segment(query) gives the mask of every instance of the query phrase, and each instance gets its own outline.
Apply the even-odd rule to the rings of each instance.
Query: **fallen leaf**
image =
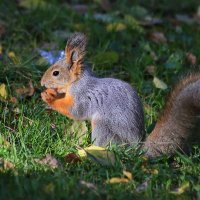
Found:
[[[15,166],[12,162],[5,160],[4,161],[4,169],[13,169]]]
[[[158,174],[160,172],[156,169],[148,169],[143,166],[142,167],[142,171],[146,173],[153,174]]]
[[[8,51],[8,57],[12,60],[14,64],[19,64],[20,62],[19,58],[17,57],[14,51],[10,51],[9,53]]]
[[[186,190],[188,190],[190,186],[189,182],[187,182],[183,184],[180,186],[181,187],[175,188],[174,189],[170,191],[170,193],[175,195],[179,195],[183,194]]]
[[[106,181],[107,184],[113,184],[122,183],[126,183],[130,182],[130,180],[126,178],[121,177],[123,178],[118,177],[114,177]]]
[[[110,23],[106,26],[106,30],[109,32],[114,31],[118,32],[116,31],[122,31],[126,29],[127,27],[124,23],[120,22],[112,22],[114,23]]]
[[[123,170],[123,175],[129,179],[130,180],[132,180],[133,179],[132,174],[131,172]]]
[[[0,97],[4,98],[2,99],[7,99],[8,95],[7,88],[6,90],[6,85],[4,84],[0,84]]]
[[[82,158],[89,158],[94,161],[98,163],[99,164],[106,166],[110,166],[114,165],[115,161],[115,155],[114,153],[110,151],[105,149],[105,148],[92,145],[93,146],[87,147],[83,149],[78,150],[78,155]]]
[[[64,158],[67,163],[74,163],[72,164],[76,163],[81,162],[80,156],[74,153],[71,153],[67,154]]]
[[[17,88],[15,91],[17,94],[18,95],[22,98],[29,97],[33,95],[35,91],[35,89],[31,80],[29,82],[29,86],[27,87]]]
[[[17,98],[15,97],[10,97],[9,102],[16,104],[17,102]]]
[[[96,190],[97,188],[93,183],[87,182],[83,180],[81,180],[80,183],[81,185],[87,187],[89,189]]]
[[[151,40],[156,43],[166,43],[167,41],[166,37],[165,37],[164,33],[160,32],[151,32],[149,35],[150,40]]]
[[[156,88],[163,89],[161,90],[166,90],[168,88],[165,82],[164,82],[155,76],[153,80],[153,82]]]
[[[197,59],[195,55],[189,52],[189,53],[186,54],[186,58],[187,60],[190,64],[195,65],[197,61]]]
[[[7,170],[14,169],[15,165],[11,162],[2,158],[0,158],[0,165],[3,166],[3,170]]]
[[[21,112],[20,108],[17,107],[13,109],[13,112],[17,114],[20,114]]]
[[[46,156],[40,159],[34,159],[35,161],[36,162],[42,165],[46,165],[53,169],[55,169],[59,167],[59,163],[58,160],[51,155],[49,154],[46,155]]]

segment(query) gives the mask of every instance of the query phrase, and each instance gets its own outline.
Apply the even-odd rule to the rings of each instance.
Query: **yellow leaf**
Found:
[[[93,145],[89,147],[87,147],[78,151],[78,155],[82,158],[87,157],[96,162],[102,165],[107,166],[114,165],[115,161],[115,155],[114,153],[107,150],[105,148]]]
[[[87,156],[87,154],[85,150],[84,149],[80,149],[79,151],[78,149],[78,155],[82,158],[86,158]]]
[[[158,174],[160,172],[156,169],[149,169],[144,166],[142,166],[142,171],[147,173],[154,174]]]
[[[113,23],[109,23],[106,28],[108,32],[109,30],[109,32],[112,31],[122,31],[126,29],[127,28],[125,24],[120,22],[117,22]]]
[[[156,77],[154,77],[153,82],[156,88],[162,89],[163,90],[167,89],[167,87],[166,83],[163,82],[163,81]]]
[[[126,178],[121,177],[123,178],[118,177],[114,177],[106,181],[106,183],[111,184],[123,183],[127,183],[131,181],[130,180]]]
[[[16,64],[20,63],[19,62],[19,60],[16,55],[15,52],[11,51],[8,53],[8,57]]]
[[[3,52],[3,48],[1,44],[0,45],[0,56]]]
[[[130,180],[132,180],[133,179],[132,174],[131,172],[127,171],[124,170],[123,173],[124,177],[125,176]]]
[[[4,84],[0,84],[0,97],[5,98],[3,99],[7,99],[8,94],[6,89],[6,85]]]
[[[183,184],[179,187],[174,189],[175,190],[170,191],[171,194],[180,195],[184,193],[190,186],[189,182],[187,182]]]

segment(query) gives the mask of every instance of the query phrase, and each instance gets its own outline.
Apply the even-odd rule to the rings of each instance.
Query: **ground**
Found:
[[[16,1],[0,1],[0,8],[0,97],[0,193],[1,199],[95,199],[200,199],[200,147],[194,147],[194,154],[190,156],[178,154],[173,158],[160,158],[152,161],[148,160],[134,148],[118,147],[109,147],[116,155],[116,165],[107,167],[88,159],[81,162],[71,163],[65,158],[68,153],[77,153],[77,147],[87,147],[90,142],[90,123],[83,124],[78,128],[74,122],[47,108],[39,95],[43,89],[40,85],[40,78],[49,65],[39,55],[37,49],[48,50],[63,50],[70,34],[76,31],[87,33],[89,40],[87,58],[88,62],[97,75],[104,77],[114,77],[127,81],[136,88],[144,104],[146,129],[148,133],[151,131],[164,104],[166,97],[172,86],[182,74],[192,71],[198,70],[200,49],[200,5],[196,0],[140,1],[99,1],[71,1],[20,0]],[[127,183],[109,184],[109,180],[114,177],[126,178]],[[42,158],[46,156],[52,161],[53,165],[45,165]],[[128,180],[122,171],[128,171],[134,176]],[[80,136],[83,132],[88,134],[80,141]]]

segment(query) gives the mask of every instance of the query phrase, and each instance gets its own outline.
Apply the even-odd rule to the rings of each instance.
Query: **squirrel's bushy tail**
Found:
[[[153,131],[147,138],[143,146],[144,151],[145,149],[147,157],[154,157],[159,156],[165,154],[169,155],[173,155],[177,151],[188,151],[191,142],[195,140],[198,144],[200,140],[200,73],[194,73],[187,76],[180,81],[172,91],[169,97],[166,105],[164,110],[161,115]]]

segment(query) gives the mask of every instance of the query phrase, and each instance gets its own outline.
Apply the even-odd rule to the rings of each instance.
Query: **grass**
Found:
[[[68,164],[63,158],[69,153],[77,151],[79,133],[73,134],[70,128],[74,122],[53,111],[48,110],[40,97],[40,78],[48,66],[38,55],[35,49],[40,48],[50,50],[57,50],[64,49],[68,35],[73,32],[78,31],[85,32],[89,37],[89,42],[87,58],[93,70],[100,76],[116,77],[127,81],[137,88],[144,104],[145,112],[146,130],[150,132],[165,101],[165,97],[169,90],[160,90],[153,85],[152,77],[146,70],[149,65],[155,66],[154,76],[158,77],[166,83],[169,89],[180,74],[198,68],[199,57],[195,66],[188,62],[185,55],[190,52],[197,56],[200,52],[200,27],[195,24],[177,23],[173,20],[176,14],[191,14],[195,13],[198,5],[196,1],[156,1],[137,1],[133,4],[128,1],[115,3],[109,12],[105,12],[97,1],[87,1],[88,12],[84,15],[76,13],[63,1],[32,1],[39,2],[38,6],[26,4],[25,8],[19,6],[19,2],[0,1],[0,18],[6,28],[6,32],[1,38],[0,43],[3,49],[0,62],[0,82],[6,84],[10,96],[16,96],[18,102],[14,104],[8,101],[0,101],[0,157],[11,162],[15,165],[14,169],[6,168],[1,160],[0,171],[0,193],[1,199],[108,199],[200,199],[200,167],[199,163],[200,149],[196,146],[194,155],[188,156],[179,154],[174,159],[162,158],[152,161],[147,161],[132,148],[112,147],[117,157],[117,164],[112,167],[104,167],[89,160],[74,164]],[[50,154],[57,158],[62,166],[57,169],[52,169],[35,162],[35,158],[42,158],[45,154]],[[133,180],[125,184],[107,184],[106,181],[113,177],[123,177],[123,170],[130,171],[133,175]],[[14,89],[26,86],[31,79],[36,90],[33,96],[24,98],[20,94],[18,97]],[[164,21],[160,26],[142,26],[138,23],[145,15],[157,17]],[[164,33],[168,41],[167,43],[155,43],[149,39],[149,34],[156,30]],[[106,18],[113,17],[112,22],[102,22],[94,19],[94,13],[105,13]],[[85,147],[89,145],[90,124],[87,124],[88,134],[80,146]],[[94,184],[91,188],[80,181],[84,181]],[[137,191],[142,182],[145,186],[141,192]],[[158,59],[151,57],[153,51]],[[10,56],[9,52],[14,52],[15,56]],[[173,193],[176,188],[180,190]],[[26,3],[31,1],[20,1]]]

